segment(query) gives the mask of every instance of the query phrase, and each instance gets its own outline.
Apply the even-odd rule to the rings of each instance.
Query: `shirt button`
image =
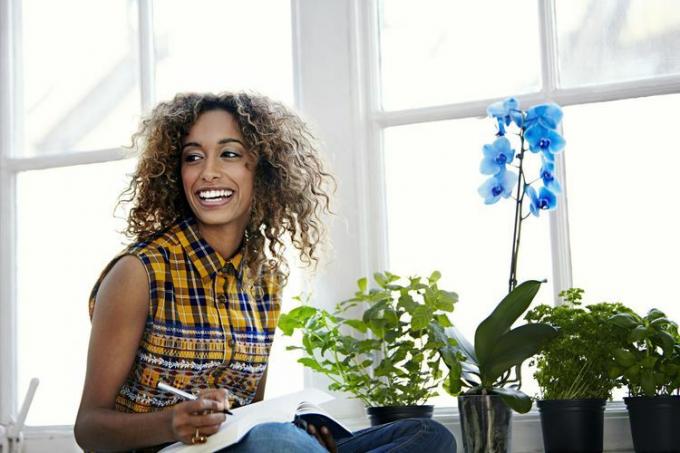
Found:
[[[217,299],[219,303],[226,303],[227,299],[225,295],[219,295]]]
[[[234,339],[230,339],[228,342],[229,346],[232,347],[236,344],[235,343]]]

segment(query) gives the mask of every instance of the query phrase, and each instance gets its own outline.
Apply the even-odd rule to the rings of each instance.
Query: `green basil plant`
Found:
[[[358,290],[351,299],[340,302],[333,313],[304,304],[281,316],[278,325],[286,336],[300,330],[302,337],[302,346],[290,346],[286,349],[300,350],[303,356],[297,362],[331,378],[329,389],[348,392],[369,406],[398,406],[422,404],[437,394],[436,390],[445,378],[456,381],[460,379],[462,356],[456,353],[453,341],[442,335],[443,329],[453,325],[446,314],[452,312],[458,299],[457,294],[439,288],[437,283],[442,275],[436,271],[425,281],[420,277],[410,277],[403,285],[401,277],[388,272],[373,274],[378,288],[368,289],[368,281],[365,277],[358,280]],[[443,375],[447,367],[441,365],[443,355],[447,356],[448,376]]]
[[[646,316],[642,317],[634,313],[619,313],[610,318],[611,322],[627,334],[626,345],[614,351],[614,359],[611,363],[610,376],[615,377],[620,377],[629,390],[630,396],[644,396],[669,395],[680,388],[680,340],[677,324],[671,320],[661,311],[657,309],[651,309]]]

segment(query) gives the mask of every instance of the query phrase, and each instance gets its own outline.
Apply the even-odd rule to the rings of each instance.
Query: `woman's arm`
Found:
[[[226,393],[216,400],[214,391],[210,397],[182,403],[162,411],[145,414],[130,414],[114,410],[115,397],[131,369],[143,332],[148,312],[149,296],[146,272],[141,262],[134,256],[125,256],[116,263],[104,279],[98,293],[93,315],[84,388],[75,426],[75,435],[78,443],[83,449],[103,451],[124,450],[180,440],[189,444],[198,426],[202,435],[209,435],[216,432],[224,418],[222,413],[194,415],[202,411],[218,411],[224,409]]]

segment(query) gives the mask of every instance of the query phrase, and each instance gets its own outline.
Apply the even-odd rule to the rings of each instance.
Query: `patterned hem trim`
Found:
[[[145,395],[141,395],[136,393],[133,393],[128,386],[124,385],[121,389],[119,394],[125,397],[129,400],[135,403],[147,406],[160,407],[165,407],[175,405],[180,400],[177,398],[161,399],[154,397],[149,397]]]
[[[200,371],[216,368],[222,364],[222,361],[214,361],[203,363],[198,363],[186,360],[176,361],[169,361],[149,354],[139,353],[138,356],[141,362],[171,369],[176,369]]]
[[[266,364],[258,365],[251,365],[246,363],[238,362],[234,362],[229,365],[229,368],[234,370],[241,371],[245,371],[249,373],[259,373],[263,372],[266,367]]]

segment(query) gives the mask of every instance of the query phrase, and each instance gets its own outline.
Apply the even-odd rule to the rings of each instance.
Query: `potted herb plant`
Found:
[[[637,452],[665,452],[678,451],[680,444],[680,361],[680,341],[677,324],[666,317],[664,313],[657,309],[651,309],[644,318],[634,313],[620,313],[611,317],[611,322],[626,333],[626,345],[614,351],[614,360],[611,364],[611,376],[620,377],[628,388],[630,397],[624,398],[628,410],[634,447]]]
[[[373,274],[378,287],[369,290],[367,278],[358,279],[358,290],[352,298],[339,303],[333,313],[307,305],[300,306],[280,316],[279,327],[286,336],[297,330],[302,332],[302,346],[291,346],[287,348],[302,351],[303,357],[298,360],[303,365],[329,377],[332,382],[328,389],[348,392],[365,403],[372,426],[401,418],[416,417],[432,417],[433,406],[423,404],[434,395],[445,377],[441,359],[442,353],[446,354],[452,379],[460,379],[460,365],[456,366],[456,355],[447,339],[441,339],[441,329],[452,326],[447,314],[453,311],[458,298],[456,294],[439,288],[437,283],[441,276],[439,272],[435,272],[425,281],[420,277],[410,277],[403,285],[399,276],[387,272]],[[360,317],[351,317],[350,312],[361,312]]]
[[[453,355],[443,350],[442,357],[451,370],[445,389],[454,396],[465,389],[458,397],[458,402],[465,452],[470,453],[509,452],[511,437],[509,427],[512,409],[520,413],[527,413],[532,407],[532,399],[520,390],[522,363],[540,351],[542,346],[557,335],[556,329],[546,324],[540,323],[525,324],[514,328],[511,327],[529,307],[541,285],[540,281],[526,281],[513,289],[479,325],[476,330],[474,345],[464,338],[457,329],[450,327],[444,333],[452,340],[449,344],[457,354]],[[457,378],[457,367],[461,365],[455,358],[463,356],[461,378]]]
[[[532,364],[536,366],[534,376],[538,384],[542,398],[537,403],[540,412],[545,452],[601,452],[603,448],[603,417],[606,401],[611,398],[613,388],[622,386],[618,378],[609,375],[609,365],[613,351],[624,345],[626,335],[608,321],[614,314],[631,311],[619,303],[599,303],[582,307],[583,289],[573,288],[559,293],[565,302],[559,306],[540,305],[531,310],[524,319],[532,323],[545,323],[558,329],[558,335],[545,345]]]

